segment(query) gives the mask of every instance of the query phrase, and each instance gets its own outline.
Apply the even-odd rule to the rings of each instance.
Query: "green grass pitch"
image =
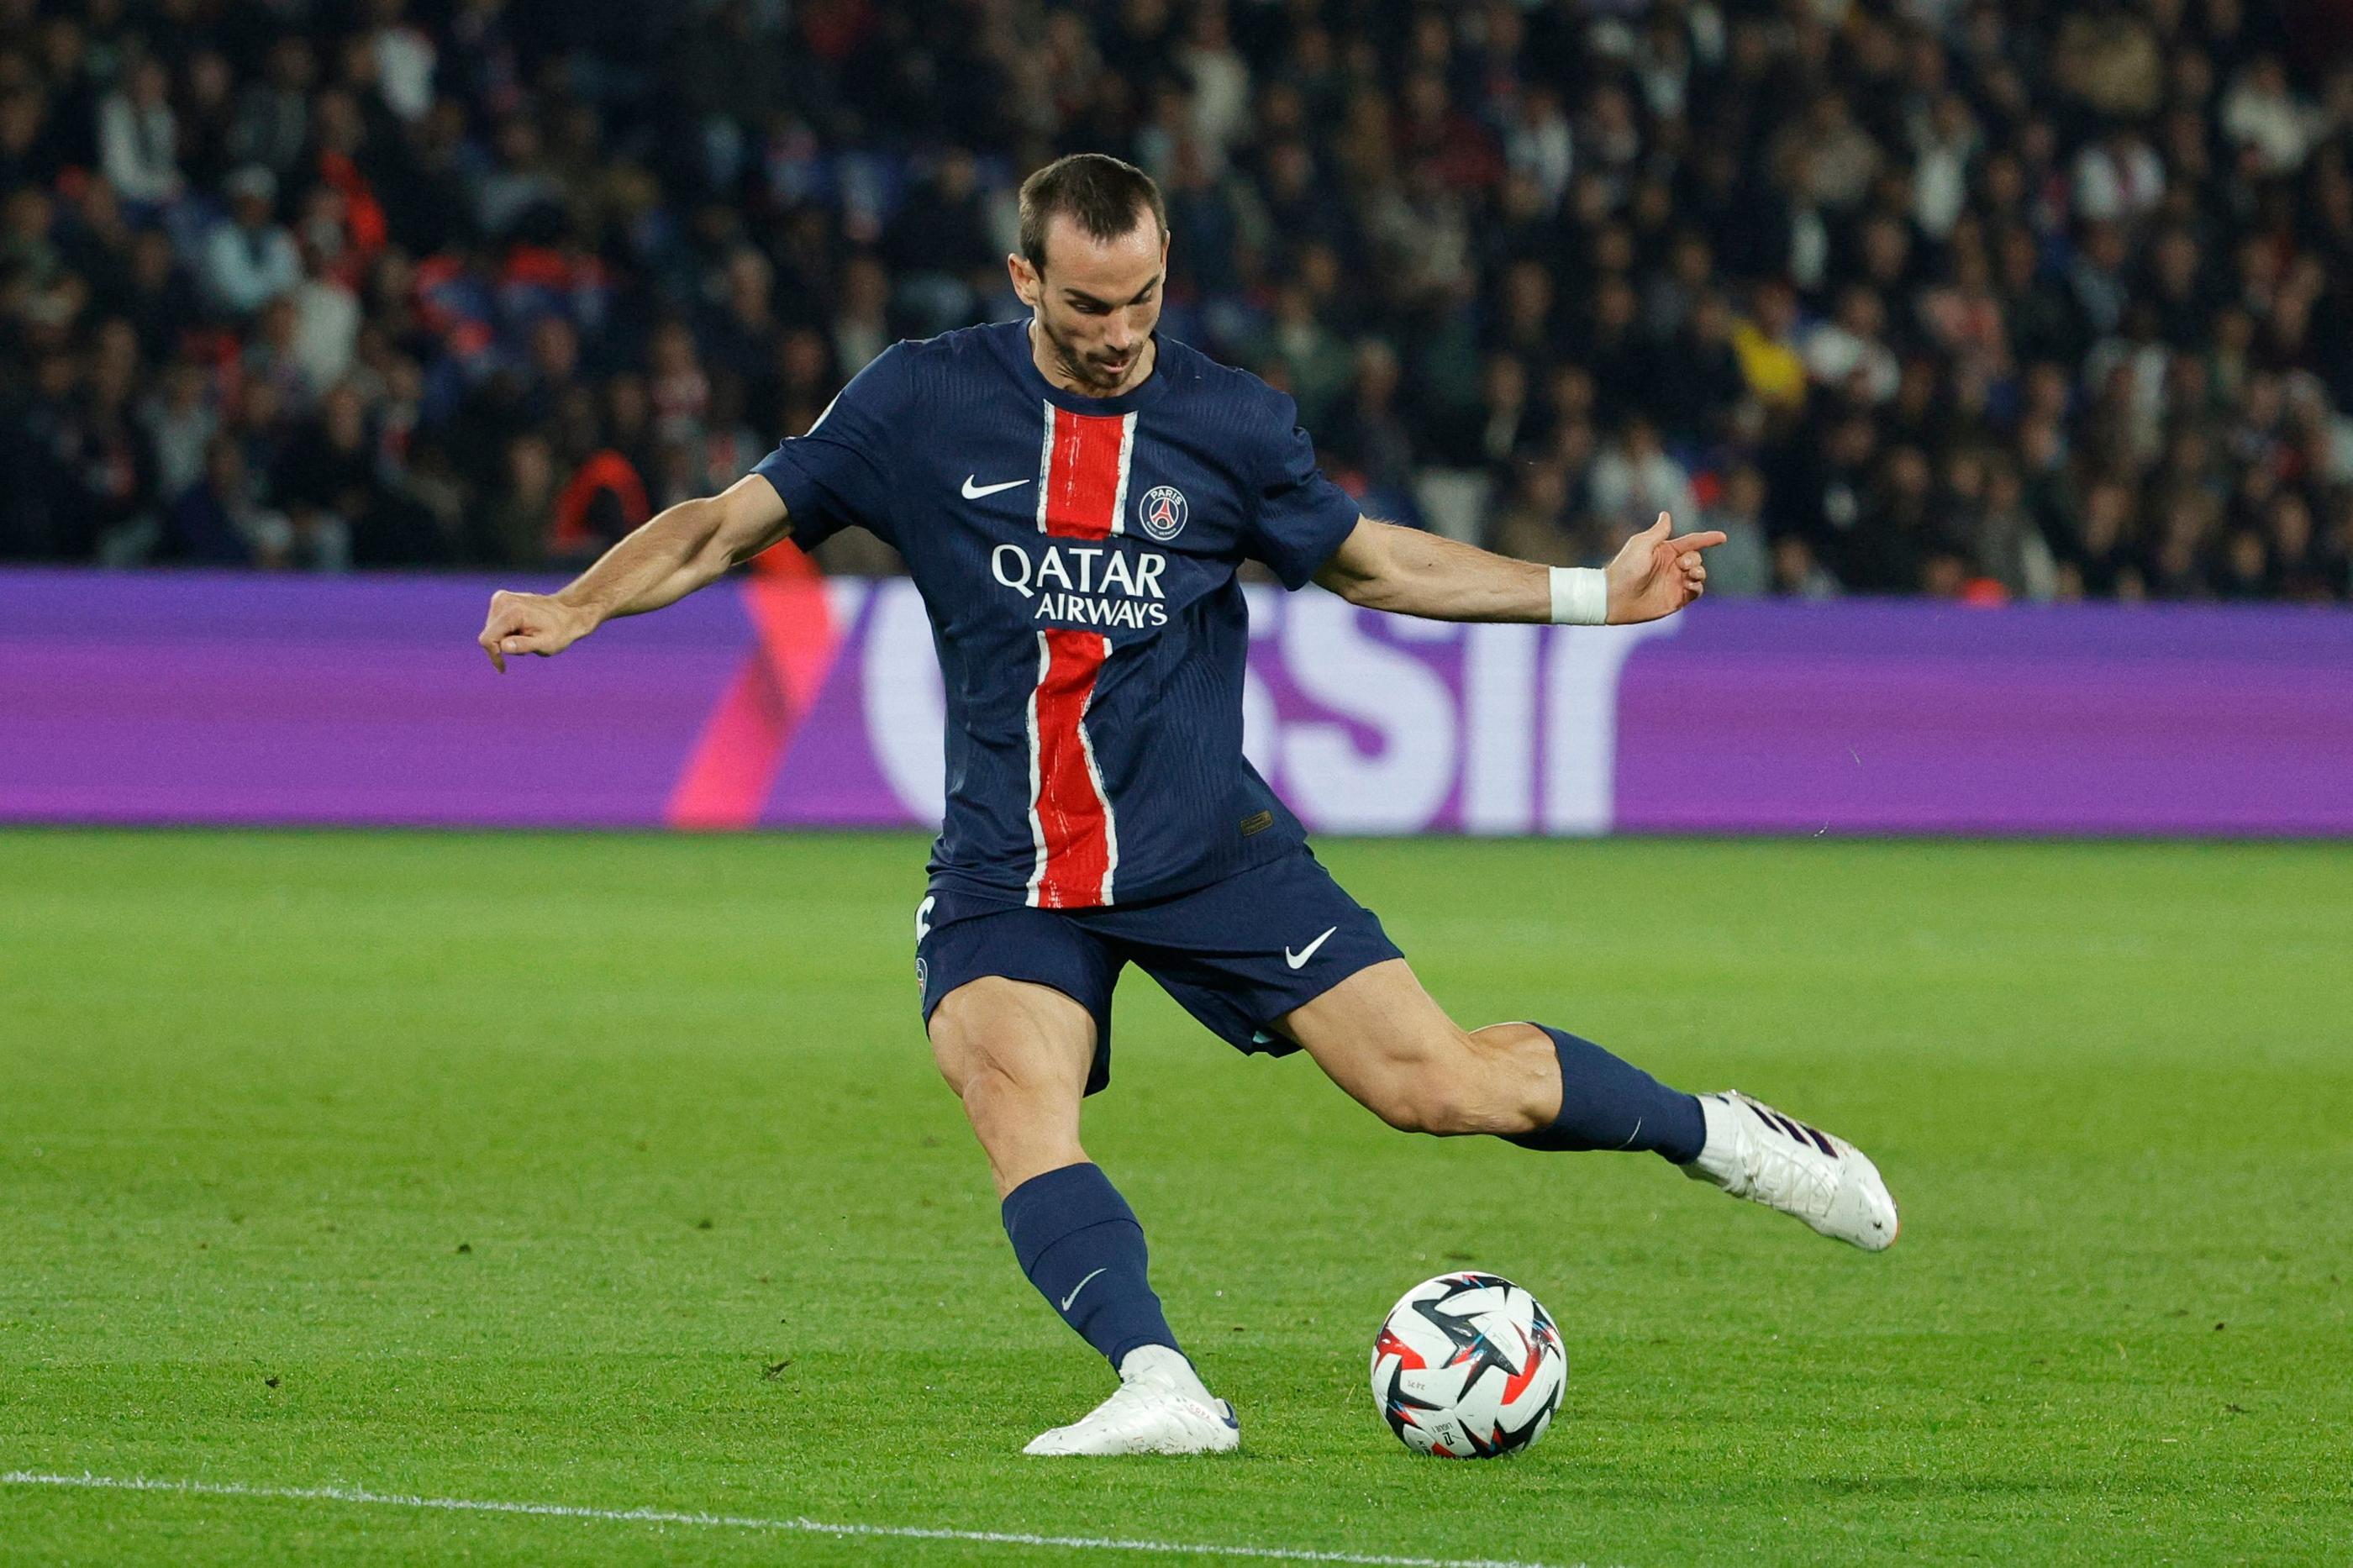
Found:
[[[1688,1088],[1743,1087],[1862,1142],[1905,1206],[1902,1245],[1868,1258],[1680,1179],[1651,1156],[1558,1155],[1390,1133],[1295,1058],[1241,1059],[1131,975],[1112,1091],[1091,1104],[1087,1141],[1145,1219],[1169,1315],[1245,1426],[1231,1459],[1044,1464],[1018,1447],[1106,1393],[1109,1373],[1036,1300],[1008,1257],[984,1168],[918,1033],[910,956],[923,848],[909,838],[16,833],[0,835],[0,1469],[1212,1545],[1562,1563],[2346,1562],[2353,1550],[2353,851],[2333,847],[1751,843],[1331,843],[1324,854],[1466,1022],[1534,1016],[1584,1031]],[[1081,1550],[11,1483],[0,1486],[0,1562],[1212,1562]],[[1564,1324],[1572,1376],[1552,1432],[1518,1461],[1464,1465],[1409,1457],[1370,1406],[1365,1359],[1380,1312],[1417,1279],[1473,1263],[1526,1283]]]

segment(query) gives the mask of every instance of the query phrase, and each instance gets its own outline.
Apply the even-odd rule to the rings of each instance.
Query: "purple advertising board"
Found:
[[[1913,603],[1705,604],[1662,624],[1610,629],[1443,626],[1357,612],[1326,594],[1254,587],[1246,749],[1312,829],[1327,832],[2212,835],[2353,835],[2353,613],[2287,607],[2069,606],[1977,609]],[[491,582],[462,578],[124,574],[0,571],[0,820],[25,822],[624,826],[890,826],[935,823],[942,805],[942,700],[923,607],[906,581],[734,579],[657,615],[615,623],[560,659],[521,659],[501,679],[473,644]]]

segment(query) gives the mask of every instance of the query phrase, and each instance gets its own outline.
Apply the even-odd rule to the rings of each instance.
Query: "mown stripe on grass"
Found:
[[[1228,1557],[1254,1560],[1356,1565],[1365,1568],[1547,1568],[1542,1563],[1488,1559],[1449,1559],[1282,1547],[1198,1543],[821,1521],[804,1518],[777,1519],[652,1509],[608,1509],[566,1504],[416,1496],[343,1487],[297,1488],[166,1479],[56,1474],[19,1470],[0,1473],[0,1485],[158,1492],[235,1499],[332,1502],[421,1510],[807,1533],[840,1537],[938,1541],[994,1545]]]

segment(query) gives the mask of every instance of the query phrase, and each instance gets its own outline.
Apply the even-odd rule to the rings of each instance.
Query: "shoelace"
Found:
[[[1818,1217],[1826,1216],[1835,1203],[1839,1188],[1838,1179],[1831,1172],[1786,1148],[1761,1138],[1752,1131],[1743,1141],[1742,1173],[1747,1189],[1739,1195],[1753,1196],[1759,1188],[1769,1185],[1777,1191],[1806,1196],[1802,1211]],[[1767,1177],[1768,1166],[1774,1179],[1768,1184]]]

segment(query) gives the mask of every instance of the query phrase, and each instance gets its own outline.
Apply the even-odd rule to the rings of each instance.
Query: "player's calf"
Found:
[[[1335,1083],[1394,1129],[1441,1136],[1482,1133],[1506,1135],[1543,1126],[1558,1097],[1550,1047],[1540,1031],[1522,1023],[1464,1030],[1436,1005],[1401,960],[1365,968],[1271,1025],[1299,1043]]]
[[[1529,1070],[1525,1049],[1516,1041],[1497,1037],[1494,1029],[1468,1032],[1451,1028],[1409,1050],[1394,1053],[1356,1073],[1343,1086],[1390,1127],[1402,1131],[1439,1136],[1505,1135],[1530,1128],[1538,1114],[1532,1109],[1544,1093],[1539,1075]],[[1505,1031],[1524,1026],[1501,1026]]]

